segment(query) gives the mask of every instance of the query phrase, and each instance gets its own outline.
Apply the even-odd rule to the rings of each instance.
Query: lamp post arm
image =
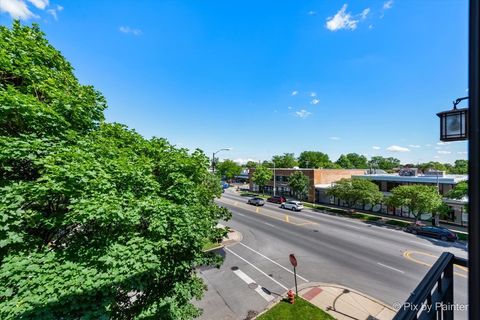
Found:
[[[468,96],[466,97],[459,98],[454,101],[453,102],[454,109],[456,109],[457,105],[462,101],[470,98]]]

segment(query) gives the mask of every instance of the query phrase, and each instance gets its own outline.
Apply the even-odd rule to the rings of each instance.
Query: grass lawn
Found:
[[[213,248],[219,247],[221,244],[217,242],[212,242],[207,240],[207,242],[206,240],[203,247],[203,251],[206,251]]]
[[[284,300],[281,301],[271,309],[257,318],[259,320],[327,320],[334,320],[334,318],[322,310],[313,305],[302,298],[296,297],[295,304],[291,305],[288,301]]]

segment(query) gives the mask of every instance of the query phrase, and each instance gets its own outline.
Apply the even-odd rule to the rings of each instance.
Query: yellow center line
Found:
[[[270,218],[285,222],[294,225],[299,226],[317,224],[319,223],[315,222],[303,218],[299,218],[295,217],[293,218],[300,221],[306,221],[304,222],[298,222],[300,223],[291,222],[290,219],[289,215],[285,215],[285,217],[284,218],[276,217],[271,214],[264,213],[260,212],[260,207],[255,207],[255,212],[261,215],[266,216]],[[220,199],[221,202],[233,204],[235,206],[240,206],[244,208],[245,209],[253,211],[253,206],[242,202],[240,203],[237,201],[229,199]],[[273,211],[271,212],[274,214],[278,214],[277,212]]]
[[[407,259],[418,264],[420,264],[428,267],[432,267],[432,264],[427,263],[423,261],[416,259],[412,257],[412,254],[416,254],[423,255],[435,258],[439,259],[437,258],[439,257],[425,252],[415,251],[410,251],[406,250],[403,255]],[[467,272],[468,272],[468,268],[454,264],[454,267],[456,267]],[[461,277],[468,278],[467,276],[461,273],[455,272],[453,273]]]

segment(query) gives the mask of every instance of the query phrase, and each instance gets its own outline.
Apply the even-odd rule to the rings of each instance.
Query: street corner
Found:
[[[375,319],[388,320],[393,319],[395,312],[390,306],[376,299],[353,289],[334,284],[318,283],[308,283],[299,286],[299,290],[298,295],[309,302],[328,313],[335,318],[340,320],[363,319]]]
[[[228,246],[241,242],[243,238],[242,234],[239,231],[229,228],[229,232],[228,232],[226,237],[221,241],[222,246]]]

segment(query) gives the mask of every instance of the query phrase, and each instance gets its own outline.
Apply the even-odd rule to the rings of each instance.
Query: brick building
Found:
[[[354,175],[363,175],[366,171],[363,169],[315,169],[293,168],[278,168],[274,169],[270,169],[274,172],[275,181],[276,195],[280,195],[291,196],[292,194],[288,184],[288,178],[294,171],[301,171],[309,180],[308,195],[307,200],[310,202],[314,202],[316,197],[315,188],[316,185],[321,185],[330,184],[344,178],[350,178]],[[255,169],[249,170],[250,191],[258,192],[260,188],[251,179]],[[271,179],[264,188],[264,193],[273,194],[273,179]]]

